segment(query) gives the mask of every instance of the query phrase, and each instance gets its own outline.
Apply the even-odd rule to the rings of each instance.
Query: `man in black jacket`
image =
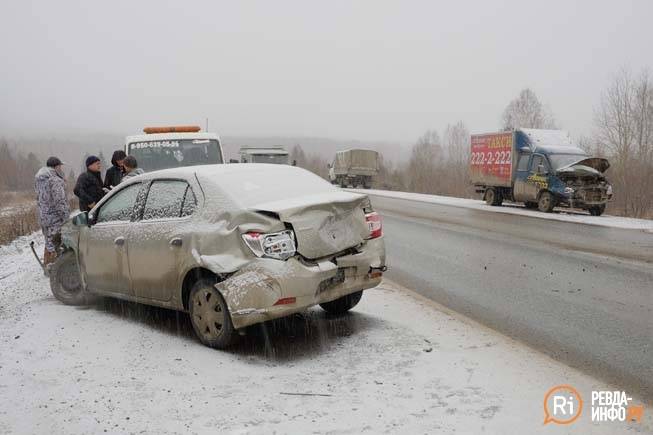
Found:
[[[80,211],[90,211],[95,205],[105,194],[101,177],[101,166],[100,159],[95,156],[89,156],[86,160],[87,171],[79,175],[74,189],[74,193],[79,199]]]
[[[107,170],[105,175],[104,186],[105,188],[110,189],[118,185],[122,179],[124,173],[123,162],[127,154],[122,150],[116,150],[113,154],[111,161],[112,167]]]

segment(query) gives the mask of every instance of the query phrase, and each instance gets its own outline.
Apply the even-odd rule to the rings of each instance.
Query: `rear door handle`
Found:
[[[174,239],[170,240],[170,245],[173,246],[178,247],[182,246],[183,242],[181,238],[172,238]]]
[[[125,239],[122,237],[118,237],[114,240],[114,244],[118,246],[123,246],[125,242]]]

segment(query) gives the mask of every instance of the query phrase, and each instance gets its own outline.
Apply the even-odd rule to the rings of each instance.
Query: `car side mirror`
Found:
[[[88,212],[84,211],[74,216],[72,222],[74,226],[90,226],[90,224]]]

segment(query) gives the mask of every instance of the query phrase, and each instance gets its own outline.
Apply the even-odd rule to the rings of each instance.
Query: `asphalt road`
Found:
[[[421,294],[548,354],[554,358],[641,396],[646,400],[653,401],[653,235],[639,230],[624,230],[396,199],[370,195],[373,205],[383,216],[390,279],[415,290]]]

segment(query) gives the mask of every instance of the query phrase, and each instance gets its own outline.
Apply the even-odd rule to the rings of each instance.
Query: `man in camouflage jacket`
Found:
[[[35,176],[35,189],[37,197],[38,215],[39,220],[45,240],[44,262],[46,265],[55,261],[57,248],[61,241],[61,228],[68,219],[70,214],[70,210],[65,189],[65,185],[63,169],[63,163],[56,157],[50,157],[47,161],[46,166],[40,169]]]

